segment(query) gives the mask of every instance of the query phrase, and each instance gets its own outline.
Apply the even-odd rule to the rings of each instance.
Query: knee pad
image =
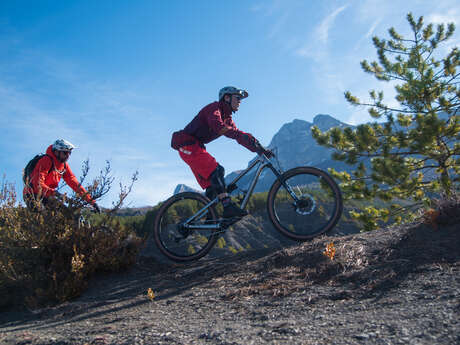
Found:
[[[211,186],[217,194],[221,194],[226,192],[225,180],[224,178],[225,170],[223,166],[218,165],[216,169],[211,173],[210,178],[211,182]]]

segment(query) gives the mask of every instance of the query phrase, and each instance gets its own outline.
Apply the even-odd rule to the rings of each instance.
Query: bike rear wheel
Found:
[[[267,206],[270,219],[276,229],[284,235],[292,239],[299,241],[304,241],[325,233],[331,230],[339,220],[343,210],[343,206],[341,192],[338,186],[329,174],[319,169],[311,167],[299,167],[287,171],[278,179],[274,183],[269,192]],[[296,202],[290,193],[295,193],[297,201]]]
[[[186,192],[177,194],[166,200],[160,208],[155,219],[154,232],[154,239],[157,246],[163,254],[173,261],[182,262],[197,260],[207,254],[215,244],[218,238],[218,234],[215,229],[200,229],[199,226],[204,225],[212,225],[217,223],[217,214],[213,206],[209,207],[201,216],[188,223],[190,227],[186,228],[182,224],[201,210],[210,202],[208,198],[198,193],[190,192]]]

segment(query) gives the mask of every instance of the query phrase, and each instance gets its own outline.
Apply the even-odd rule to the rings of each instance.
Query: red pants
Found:
[[[197,181],[202,188],[205,189],[211,185],[210,176],[213,171],[217,168],[218,164],[214,157],[209,154],[204,147],[200,146],[197,142],[196,144],[181,147],[178,151],[181,158],[189,165],[197,180]]]

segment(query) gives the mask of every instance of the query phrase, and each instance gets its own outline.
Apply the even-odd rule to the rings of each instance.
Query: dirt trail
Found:
[[[135,267],[126,272],[98,277],[92,281],[88,290],[76,300],[57,306],[30,312],[0,312],[0,344],[279,344],[460,344],[460,229],[456,225],[435,230],[424,225],[404,229],[399,228],[341,237],[326,237],[280,250],[268,249],[213,259],[208,259],[185,265],[159,263],[151,258],[141,258]],[[332,260],[323,254],[327,244],[333,241],[336,254]],[[149,287],[156,295],[151,301],[146,294]]]

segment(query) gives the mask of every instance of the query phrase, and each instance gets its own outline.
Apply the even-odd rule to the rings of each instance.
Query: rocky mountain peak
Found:
[[[269,146],[270,147],[278,146],[282,145],[286,143],[286,141],[290,141],[294,138],[299,137],[304,137],[309,135],[312,124],[310,122],[298,119],[295,119],[291,122],[287,123],[283,125],[280,129],[274,136]]]
[[[329,115],[325,114],[319,114],[314,117],[313,121],[313,125],[317,126],[321,131],[324,131],[329,129],[333,127],[341,127],[348,126],[340,121]]]
[[[195,189],[184,184],[178,184],[175,189],[173,194],[176,194],[184,192],[199,192],[199,191]]]

